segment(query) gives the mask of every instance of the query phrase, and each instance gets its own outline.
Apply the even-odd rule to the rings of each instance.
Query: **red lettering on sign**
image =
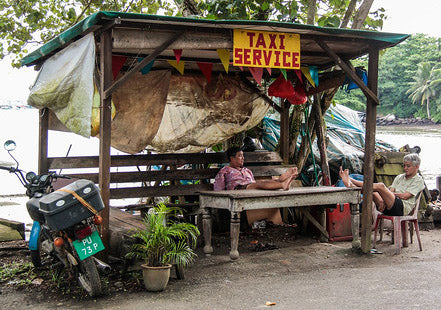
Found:
[[[246,33],[249,38],[249,47],[253,47],[254,45],[253,38],[254,40],[255,33],[253,32],[248,32]]]
[[[279,67],[280,65],[280,53],[282,52],[278,51],[274,51],[275,56],[275,60],[274,65],[275,66]]]
[[[284,52],[282,53],[283,57],[283,67],[290,67],[291,65],[291,63],[287,61],[287,57],[288,57],[292,56],[290,54],[292,53],[288,52]]]
[[[264,50],[263,53],[264,58],[264,62],[265,66],[269,67],[270,63],[272,53],[271,49],[270,51]]]
[[[243,64],[242,53],[242,49],[240,48],[236,48],[234,51],[234,58],[235,56],[234,63],[237,64]]]
[[[244,51],[244,59],[243,64],[251,65],[249,64],[251,64],[250,55],[251,57],[250,53],[251,55],[251,49],[246,49],[242,50]]]
[[[283,49],[281,50],[285,49],[284,43],[285,35],[279,35],[280,42],[279,49]]]
[[[270,44],[268,48],[270,48],[277,49],[276,42],[277,35],[275,34],[269,34],[270,42]]]
[[[298,61],[300,60],[298,59],[299,53],[295,52],[294,52],[292,54],[292,67],[299,67],[300,65]]]
[[[262,48],[266,48],[266,45],[264,35],[261,33],[259,33],[258,38],[256,44],[255,48],[256,47],[257,48],[261,46]]]
[[[253,52],[253,65],[257,65],[261,66],[261,62],[262,52],[261,50],[254,49]]]

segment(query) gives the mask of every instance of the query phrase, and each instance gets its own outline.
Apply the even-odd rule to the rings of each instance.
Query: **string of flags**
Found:
[[[306,67],[301,67],[300,70],[294,70],[297,78],[297,80],[294,85],[288,78],[286,69],[280,69],[281,74],[272,83],[268,89],[268,95],[286,99],[292,104],[298,105],[303,104],[307,101],[305,89],[305,78],[311,86],[316,87],[319,85],[318,70],[316,66],[310,66]],[[182,49],[173,49],[175,60],[168,60],[166,61],[182,75],[184,74],[185,66],[185,61],[181,60],[182,53]],[[115,80],[117,75],[127,60],[127,56],[112,56],[112,69],[113,77]],[[209,84],[211,81],[213,63],[201,62],[196,63]],[[217,49],[218,56],[227,74],[230,63],[230,51],[225,49]],[[264,67],[248,67],[249,71],[256,82],[261,86],[264,71]],[[148,74],[156,60],[153,60],[140,70],[143,75]],[[265,68],[271,77],[272,72],[271,68]],[[137,61],[141,62],[143,58],[138,58]],[[238,68],[243,71],[243,66]]]

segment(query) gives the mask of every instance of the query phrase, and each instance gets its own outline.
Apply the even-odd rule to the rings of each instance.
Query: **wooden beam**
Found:
[[[350,68],[354,68],[352,66],[348,66],[348,64],[344,61],[331,49],[329,47],[324,41],[317,39],[316,42],[322,49],[328,53],[328,54],[342,70],[344,70],[347,75],[358,85],[365,95],[365,96],[370,98],[374,102],[379,105],[379,100],[376,94],[368,87],[364,83],[358,75]]]
[[[339,74],[331,77],[326,77],[322,79],[319,80],[319,84],[317,87],[311,88],[307,91],[306,95],[309,96],[313,96],[311,95],[317,94],[329,89],[338,87],[342,86],[346,79],[346,75],[342,70]]]
[[[104,90],[107,89],[112,82],[113,77],[112,72],[112,37],[111,28],[109,30],[101,34],[100,55],[100,68],[101,72],[100,81],[100,128],[99,161],[99,186],[101,190],[101,194],[105,207],[101,214],[103,221],[100,230],[103,242],[106,249],[102,255],[104,260],[108,260],[108,251],[110,243],[109,217],[110,203],[110,176],[111,158],[110,154],[111,134],[111,96],[107,97],[104,94]]]
[[[125,82],[134,74],[139,71],[153,60],[159,55],[181,36],[183,35],[183,32],[179,32],[173,34],[170,38],[157,48],[153,53],[146,57],[140,62],[131,70],[127,72],[118,80],[108,87],[105,88],[104,95],[103,93],[104,98],[108,98],[113,92]],[[110,45],[110,52],[112,48]]]
[[[301,211],[305,216],[319,231],[327,240],[329,239],[329,235],[325,228],[311,215],[308,208],[301,208]]]
[[[375,146],[376,124],[376,114],[377,104],[371,97],[367,97],[366,112],[366,127],[365,142],[364,171],[363,194],[361,237],[361,249],[363,253],[369,253],[371,246],[372,204],[373,185],[374,179],[374,164]],[[369,52],[368,77],[368,86],[376,95],[378,84],[378,70],[379,50],[375,47],[371,47]]]
[[[272,107],[278,112],[281,113],[282,109],[281,107],[277,105],[274,101],[265,94],[258,88],[252,83],[250,82],[246,76],[242,73],[240,73],[241,80],[247,85],[246,86],[250,88],[263,99]]]
[[[289,162],[289,110],[291,105],[288,100],[282,99],[281,100],[281,104],[282,108],[280,118],[280,153],[284,164],[288,164]]]
[[[40,174],[46,172],[48,172],[49,168],[48,157],[48,137],[49,115],[49,108],[44,108],[39,110],[39,133],[38,164],[38,173]]]
[[[113,50],[154,50],[176,33],[172,31],[146,29],[133,29],[115,28],[113,32]],[[181,49],[185,50],[196,49],[232,49],[233,45],[230,32],[219,33],[205,32],[199,32],[187,30],[183,36],[176,40],[170,45],[169,49]]]

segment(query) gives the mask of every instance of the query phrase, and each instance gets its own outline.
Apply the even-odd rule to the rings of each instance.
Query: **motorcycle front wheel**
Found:
[[[102,292],[100,277],[93,257],[88,257],[83,260],[78,262],[78,279],[79,283],[86,291],[91,297],[99,296]]]

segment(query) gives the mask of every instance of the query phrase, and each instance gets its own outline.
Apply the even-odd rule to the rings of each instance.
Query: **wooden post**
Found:
[[[323,185],[327,186],[331,185],[330,178],[330,174],[327,156],[324,127],[323,117],[317,93],[314,97],[313,107],[313,111],[315,118],[315,126],[317,138],[317,144],[320,152],[320,156],[321,166],[323,178]]]
[[[230,229],[231,243],[230,257],[233,261],[234,260],[239,258],[238,244],[239,240],[240,228],[240,212],[237,212],[231,211]]]
[[[211,214],[211,210],[207,209],[208,208],[203,208],[202,211],[202,222],[203,228],[204,246],[203,250],[206,256],[210,256],[213,252],[213,248],[211,243],[212,229]]]
[[[49,115],[49,108],[44,108],[39,110],[39,137],[38,160],[38,173],[40,174],[46,172],[48,172],[49,168],[48,161],[48,137]]]
[[[280,130],[280,153],[284,164],[288,164],[289,162],[289,113],[290,103],[286,100],[281,102],[281,107],[280,123],[281,121]]]
[[[374,175],[374,160],[375,146],[376,124],[376,113],[377,103],[369,96],[367,96],[366,119],[366,130],[365,145],[364,168],[363,199],[362,213],[361,248],[363,253],[369,253],[371,248],[372,202]],[[368,88],[377,96],[378,78],[378,69],[379,51],[375,46],[371,46],[369,50],[368,79]]]
[[[100,51],[100,67],[101,71],[100,84],[100,134],[99,157],[99,185],[101,190],[101,194],[105,207],[101,214],[103,218],[103,222],[100,229],[101,234],[106,251],[102,255],[104,256],[103,259],[107,260],[108,256],[108,252],[110,235],[109,229],[110,197],[110,176],[111,158],[110,154],[111,132],[111,96],[105,98],[104,93],[112,83],[113,79],[112,70],[112,30],[110,29],[101,34]]]

